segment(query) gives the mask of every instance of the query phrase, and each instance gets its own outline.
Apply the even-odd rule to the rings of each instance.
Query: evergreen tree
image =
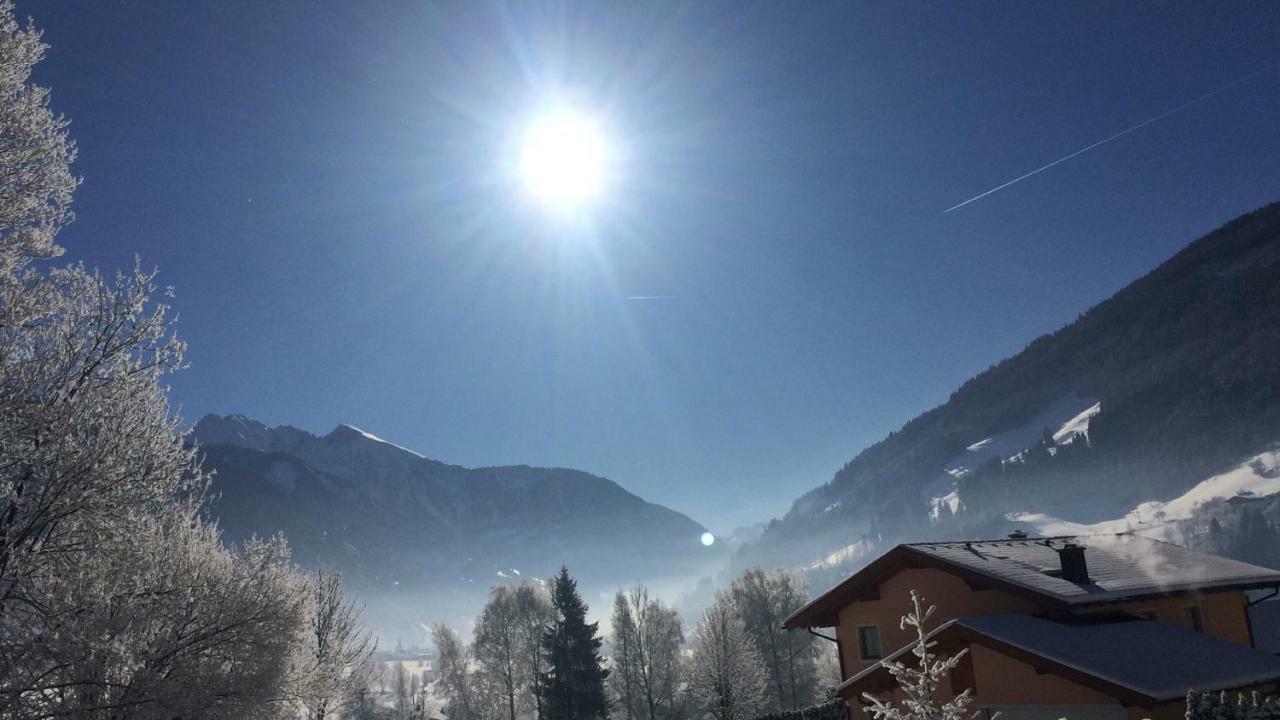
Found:
[[[602,640],[597,635],[598,623],[586,623],[587,606],[577,591],[576,581],[569,575],[567,566],[552,580],[552,602],[557,614],[555,621],[544,635],[543,644],[550,669],[542,677],[541,695],[544,717],[548,720],[596,720],[607,718],[608,710],[604,681],[608,674],[600,654]]]

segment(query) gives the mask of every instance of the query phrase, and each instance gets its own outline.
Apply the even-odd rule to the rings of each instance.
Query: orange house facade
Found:
[[[913,589],[936,609],[928,627],[940,653],[968,652],[941,690],[950,694],[969,689],[981,714],[1000,712],[1002,720],[1126,720],[1183,718],[1187,691],[1254,689],[1273,693],[1280,685],[1280,658],[1255,649],[1248,591],[1280,588],[1279,572],[1128,534],[1049,538],[1012,537],[1002,540],[899,545],[786,619],[788,630],[835,628],[843,681],[838,691],[858,720],[864,692],[881,698],[894,694],[894,683],[881,661],[892,657],[910,665],[915,656],[898,657],[915,639],[914,628],[900,628],[900,617],[910,608]]]

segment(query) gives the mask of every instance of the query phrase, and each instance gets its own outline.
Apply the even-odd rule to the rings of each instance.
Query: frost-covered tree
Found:
[[[48,91],[30,84],[31,68],[45,52],[38,31],[16,22],[11,2],[0,2],[0,716],[17,720],[52,717],[225,719],[294,717],[291,696],[298,684],[292,661],[306,643],[307,593],[282,539],[251,540],[236,548],[225,548],[215,527],[202,518],[201,499],[208,482],[167,403],[165,375],[181,366],[184,346],[174,335],[165,305],[155,302],[154,274],[140,269],[107,277],[80,266],[48,267],[48,260],[61,254],[55,234],[71,218],[70,201],[77,182],[69,168],[75,154],[65,120],[50,112]]]
[[[215,529],[201,521],[192,505],[186,513],[136,514],[130,542],[114,542],[93,552],[88,561],[61,566],[57,575],[33,577],[43,610],[32,626],[6,625],[5,717],[28,718],[67,716],[91,718],[126,717],[137,719],[281,717],[287,711],[288,667],[304,622],[303,594],[282,540],[252,541],[230,553],[221,545]]]
[[[406,670],[402,662],[397,661],[392,672],[392,678],[393,704],[396,720],[408,720],[412,707],[412,701],[411,684]]]
[[[444,713],[452,720],[480,720],[483,716],[480,699],[475,680],[468,667],[469,659],[467,649],[458,636],[451,628],[442,624],[432,627],[432,638],[436,648],[436,661],[437,667],[436,694],[445,700]]]
[[[841,674],[838,644],[831,642],[818,643],[815,662],[815,680],[819,702],[826,702],[835,697],[835,689],[844,679]]]
[[[1255,691],[1247,695],[1239,693],[1232,697],[1225,691],[1214,693],[1201,693],[1192,691],[1188,693],[1187,699],[1186,720],[1280,720],[1280,699],[1273,697],[1266,697]]]
[[[704,715],[719,720],[747,720],[765,712],[769,701],[767,693],[768,676],[755,645],[747,632],[731,595],[720,592],[711,606],[706,610],[692,633],[688,675],[688,690],[694,706]]]
[[[511,720],[540,712],[537,684],[546,663],[540,640],[555,616],[547,592],[533,583],[526,582],[519,585],[498,585],[491,589],[489,598],[476,623],[472,651],[479,675],[478,681],[495,705],[496,714]]]
[[[745,571],[732,584],[730,590],[745,626],[757,648],[768,672],[770,705],[775,711],[794,710],[813,704],[817,699],[816,666],[817,638],[808,633],[787,631],[782,626],[784,619],[805,605],[808,599],[803,580],[791,573],[779,570],[770,573],[756,567]]]
[[[609,682],[615,708],[622,713],[623,720],[637,720],[640,716],[638,709],[638,689],[634,670],[632,666],[636,639],[636,625],[634,616],[626,593],[620,591],[615,594],[611,622],[612,629],[611,648],[611,660],[612,666]]]
[[[502,713],[510,720],[517,720],[518,713],[525,704],[525,695],[528,684],[524,675],[526,671],[521,640],[519,616],[515,588],[507,585],[498,585],[491,588],[489,597],[476,623],[472,648],[480,672],[484,674],[487,685],[492,688],[502,706]]]
[[[681,620],[678,611],[663,605],[658,599],[650,597],[646,588],[638,585],[628,593],[618,592],[615,598],[612,622],[614,631],[611,682],[614,692],[615,706],[621,709],[629,720],[656,720],[678,716],[678,690],[682,680],[680,654],[684,639]]]
[[[548,660],[542,642],[547,629],[556,620],[556,614],[551,602],[550,595],[546,588],[533,582],[522,582],[515,590],[519,646],[523,669],[522,676],[526,691],[533,702],[535,720],[544,720],[540,682],[547,669]]]
[[[21,25],[14,16],[12,0],[3,0],[0,4],[0,169],[0,273],[5,282],[15,282],[19,271],[33,260],[56,257],[62,252],[55,242],[55,234],[72,217],[70,208],[73,192],[78,182],[69,169],[76,155],[75,145],[69,137],[66,120],[49,109],[49,90],[30,83],[31,70],[43,57],[47,47],[32,24]]]
[[[359,606],[346,594],[340,574],[320,568],[308,580],[306,586],[306,622],[292,670],[293,695],[300,714],[310,720],[324,720],[343,716],[358,699],[360,690],[367,687],[372,670],[369,661],[374,649],[370,634],[365,630]]]
[[[917,637],[910,650],[917,660],[910,665],[895,660],[883,659],[882,664],[894,677],[902,699],[886,701],[864,692],[864,697],[869,704],[867,710],[875,720],[972,720],[973,714],[966,711],[972,701],[969,688],[943,702],[939,697],[939,688],[967,652],[967,648],[952,656],[940,657],[933,652],[934,642],[928,639],[927,621],[935,611],[934,605],[926,608],[917,592],[911,591],[912,608],[901,620],[900,627],[913,627]]]

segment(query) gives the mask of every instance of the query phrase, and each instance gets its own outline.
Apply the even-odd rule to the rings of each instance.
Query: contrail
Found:
[[[676,299],[676,296],[670,295],[654,295],[650,296],[629,296],[625,299],[632,301],[668,300]]]
[[[1266,66],[1153,117],[1069,154],[964,201],[945,210],[943,214],[949,213],[1053,167],[1167,117],[1237,86],[1280,65],[1279,61]]]

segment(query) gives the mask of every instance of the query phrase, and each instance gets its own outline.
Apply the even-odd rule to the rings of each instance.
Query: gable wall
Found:
[[[945,571],[929,568],[908,568],[900,571],[882,583],[879,589],[879,599],[852,603],[841,610],[836,631],[844,657],[845,678],[852,677],[876,662],[863,660],[860,655],[856,626],[870,624],[879,626],[883,654],[887,656],[916,638],[912,628],[899,629],[900,618],[911,608],[910,591],[916,589],[926,604],[938,607],[926,626],[931,629],[951,618],[1010,613],[1032,613],[1039,609],[1031,601],[1000,590],[973,590],[961,579]]]
[[[1191,605],[1200,606],[1205,633],[1248,647],[1253,647],[1248,617],[1246,593],[1240,590],[1215,593],[1151,599],[1089,608],[1089,611],[1123,611],[1141,615],[1144,611],[1154,610],[1157,614],[1157,621],[1178,626],[1186,626],[1184,608]]]

